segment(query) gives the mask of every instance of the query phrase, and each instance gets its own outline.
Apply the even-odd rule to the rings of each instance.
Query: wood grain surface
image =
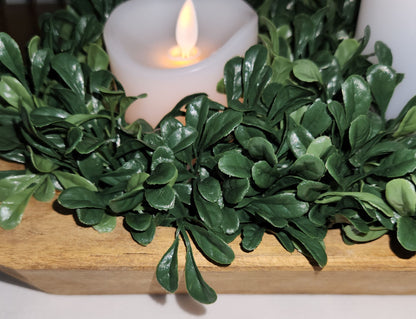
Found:
[[[155,279],[155,267],[174,239],[174,229],[158,228],[154,241],[147,247],[142,247],[133,241],[120,220],[114,232],[102,235],[92,229],[78,226],[71,214],[59,213],[53,209],[53,203],[43,203],[31,200],[20,225],[14,230],[0,230],[0,270],[36,288],[50,293],[63,294],[119,294],[142,293],[165,293]],[[351,294],[416,294],[416,260],[412,254],[398,250],[393,240],[386,236],[377,241],[362,245],[346,246],[342,241],[338,230],[331,230],[325,240],[328,256],[328,265],[322,270],[313,266],[299,253],[288,253],[279,244],[273,236],[266,235],[260,247],[252,253],[241,252],[238,239],[230,245],[237,255],[232,265],[227,267],[219,267],[207,262],[196,249],[195,259],[206,281],[219,293],[288,293]],[[183,271],[185,262],[184,255],[185,250],[182,244],[179,251],[180,285],[178,292],[185,292]],[[20,167],[0,161],[0,170],[15,169]]]

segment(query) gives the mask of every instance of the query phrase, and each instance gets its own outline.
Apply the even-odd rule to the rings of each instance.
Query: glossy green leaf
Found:
[[[255,199],[250,203],[250,207],[257,212],[262,213],[267,213],[268,215],[286,219],[290,218],[294,218],[302,216],[308,212],[309,208],[308,203],[297,200],[294,194],[288,193],[283,193],[275,195],[262,198]]]
[[[368,83],[361,77],[356,75],[352,75],[346,79],[342,86],[342,92],[344,100],[345,106],[345,111],[348,123],[361,115],[367,115],[372,101],[372,97],[370,87]]]
[[[263,238],[264,232],[265,234],[265,229],[256,224],[248,224],[243,227],[242,234],[242,240],[241,244],[243,249],[246,251],[252,251],[256,249],[260,244]]]
[[[47,202],[52,200],[55,196],[55,187],[51,179],[48,175],[46,175],[43,181],[36,190],[33,195],[38,201]]]
[[[353,58],[356,53],[359,47],[359,42],[355,39],[346,39],[341,42],[336,50],[334,55],[337,59],[340,66],[342,68]]]
[[[8,69],[16,76],[21,83],[25,83],[25,68],[23,62],[22,56],[18,45],[15,40],[14,40],[7,34],[3,32],[0,32],[0,63],[4,65]]]
[[[0,206],[0,227],[7,230],[12,229],[18,226],[21,221],[24,211],[34,191],[34,188],[28,188],[18,193],[15,193],[8,197],[7,199],[3,200]]]
[[[367,74],[367,80],[369,84],[375,100],[377,104],[381,114],[384,116],[395,88],[397,84],[397,77],[396,73],[392,68],[385,65],[374,65],[368,69]]]
[[[302,181],[297,187],[297,195],[299,199],[304,201],[311,202],[315,201],[323,192],[328,190],[329,186],[325,184],[319,182],[311,181]]]
[[[217,203],[213,203],[205,200],[199,193],[194,191],[193,197],[198,214],[202,221],[207,224],[211,228],[216,228],[221,224],[222,220],[222,213],[220,207]]]
[[[185,273],[186,288],[189,293],[191,297],[200,302],[206,304],[210,304],[215,302],[217,298],[215,291],[205,282],[195,262],[192,251],[190,246],[187,246],[186,254]]]
[[[144,194],[143,191],[139,190],[135,190],[128,192],[113,199],[109,202],[109,205],[112,211],[116,213],[122,213],[134,210],[142,203],[144,198]]]
[[[275,151],[273,146],[269,141],[262,137],[253,137],[248,141],[247,145],[247,149],[250,154],[254,159],[263,160],[263,159],[267,161],[270,165],[270,166],[274,166],[277,162],[277,158],[275,154]]]
[[[416,195],[415,188],[414,184],[407,180],[403,179],[393,179],[386,184],[386,198],[389,204],[402,216],[414,216],[416,213]]]
[[[306,129],[315,137],[321,134],[326,131],[329,127],[331,125],[332,121],[327,111],[327,105],[320,100],[317,100],[307,109],[303,116],[301,124]]]
[[[267,188],[271,186],[276,180],[278,176],[278,175],[274,169],[265,161],[261,161],[256,163],[255,163],[252,168],[252,177],[256,185],[261,188]]]
[[[243,118],[241,113],[229,110],[222,112],[216,112],[208,119],[203,132],[203,136],[200,140],[204,142],[204,147],[208,147],[215,143],[232,132],[234,128],[242,122]]]
[[[109,214],[104,214],[103,218],[101,220],[98,224],[94,225],[93,228],[100,233],[107,233],[112,232],[115,228],[117,223],[117,219],[115,216],[107,215]]]
[[[223,219],[221,225],[221,227],[225,234],[230,235],[231,235],[237,232],[239,228],[240,224],[239,218],[236,211],[232,208],[224,207],[223,212]]]
[[[150,185],[164,185],[169,183],[177,178],[178,174],[178,172],[174,164],[170,163],[160,163],[155,169],[148,178],[147,177],[146,183]]]
[[[108,70],[107,69],[109,65],[109,58],[107,54],[102,48],[102,47],[98,45],[93,43],[93,44],[89,45],[87,49],[87,56],[88,58],[87,63],[90,68],[94,71],[104,70]]]
[[[105,210],[103,209],[87,208],[80,208],[76,210],[77,217],[80,222],[85,225],[91,226],[99,224],[103,218],[105,214]]]
[[[219,203],[219,202],[222,197],[221,185],[220,184],[218,180],[212,177],[208,177],[198,182],[198,184],[197,184],[199,192],[205,200],[215,203]]]
[[[150,227],[153,220],[153,219],[152,215],[148,214],[136,213],[129,213],[125,215],[125,220],[128,226],[129,226],[135,231],[141,232],[145,231]]]
[[[326,169],[324,162],[319,158],[311,154],[306,154],[295,161],[291,168],[291,171],[301,177],[311,180],[318,180],[325,175]]]
[[[89,180],[79,175],[57,170],[56,169],[53,173],[54,175],[65,190],[66,189],[73,187],[81,187],[93,192],[97,191],[97,187]]]
[[[161,286],[168,291],[172,293],[176,291],[178,287],[178,252],[179,238],[177,237],[174,241],[170,248],[168,249],[159,262],[156,271],[156,277]]]
[[[89,190],[83,187],[73,187],[66,189],[60,194],[58,198],[58,202],[63,206],[70,209],[94,208],[98,208],[105,209],[107,205],[106,201],[101,197],[99,193]]]
[[[380,229],[372,229],[368,232],[366,233],[362,233],[360,232],[355,228],[351,225],[347,225],[342,227],[342,229],[345,235],[351,240],[355,242],[361,243],[368,242],[375,240],[386,234],[389,231],[380,227]]]
[[[201,227],[193,225],[188,225],[187,227],[196,243],[199,248],[209,259],[219,264],[224,265],[229,265],[234,259],[234,253],[232,249],[219,237],[212,232]]]
[[[50,51],[45,49],[41,49],[33,53],[33,56],[31,56],[31,73],[35,90],[38,95],[41,90],[43,85],[50,70],[50,64],[51,56]]]
[[[295,77],[302,81],[310,83],[313,82],[317,82],[322,83],[322,76],[318,67],[313,61],[305,59],[301,59],[299,60],[294,61],[293,72],[295,76]]]
[[[410,109],[406,114],[400,124],[393,136],[395,137],[399,137],[414,133],[416,130],[416,106],[414,106],[410,108]]]
[[[322,159],[322,158],[327,157],[326,156],[332,148],[333,146],[330,137],[326,136],[321,136],[315,139],[314,139],[308,147],[305,154],[309,154]]]
[[[1,77],[0,86],[0,96],[5,100],[12,106],[17,109],[23,106],[28,110],[34,109],[33,99],[30,92],[24,87],[20,81],[13,77],[5,75]]]
[[[406,249],[410,251],[416,251],[416,232],[414,231],[416,228],[416,220],[410,217],[404,216],[400,216],[402,217],[398,218],[397,225],[397,237],[401,245]]]
[[[227,99],[229,105],[232,100],[237,100],[242,97],[243,91],[243,81],[242,77],[243,59],[240,57],[234,57],[233,59],[229,60],[226,64],[224,68],[224,81]]]
[[[312,238],[306,235],[302,232],[290,227],[284,228],[290,235],[296,239],[302,248],[306,249],[306,252],[310,254],[313,259],[317,262],[320,267],[324,267],[327,262],[327,257],[323,241],[318,239]]]
[[[237,151],[229,151],[223,155],[220,159],[218,163],[219,168],[223,173],[233,177],[242,178],[247,178],[251,176],[251,168],[252,164],[250,160],[239,152]]]
[[[392,66],[393,58],[392,53],[389,47],[384,43],[380,41],[376,41],[374,46],[375,52],[375,53],[380,64],[387,66]]]
[[[130,230],[131,235],[134,240],[138,243],[143,246],[146,246],[150,244],[153,240],[155,236],[156,230],[156,225],[152,222],[147,230],[142,232],[138,232],[133,230]]]
[[[226,201],[231,204],[236,204],[243,200],[243,199],[248,192],[250,188],[250,183],[248,178],[232,178],[225,180],[223,184],[223,193],[225,201]]]
[[[85,94],[85,82],[84,77],[81,66],[76,57],[67,53],[62,53],[55,56],[52,60],[52,68],[59,74],[62,79],[74,93],[76,93],[79,97],[84,98]]]
[[[153,208],[164,211],[168,210],[174,207],[175,201],[175,193],[171,186],[166,185],[161,187],[151,188],[147,188],[145,191],[145,197],[147,201]]]
[[[381,160],[380,165],[375,169],[374,173],[381,176],[385,176],[391,178],[400,177],[412,172],[416,169],[416,150],[404,149],[406,150],[397,151]]]

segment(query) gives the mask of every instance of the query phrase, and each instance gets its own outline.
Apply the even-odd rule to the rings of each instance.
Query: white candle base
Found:
[[[397,117],[400,112],[407,103],[416,93],[416,65],[415,61],[416,55],[416,21],[415,17],[416,7],[416,1],[412,0],[402,0],[398,1],[386,0],[362,0],[361,4],[356,33],[357,38],[362,37],[366,26],[369,25],[371,29],[371,37],[365,53],[370,53],[374,52],[374,42],[381,41],[390,47],[393,55],[393,67],[397,72],[406,74],[404,80],[398,85],[390,102],[385,117],[389,119]]]
[[[147,93],[148,97],[135,101],[126,113],[126,121],[131,122],[142,117],[154,127],[184,96],[196,93],[207,93],[210,98],[220,103],[224,104],[226,100],[225,96],[216,92],[216,85],[223,76],[223,69],[226,62],[235,56],[244,54],[249,47],[257,43],[258,18],[256,12],[241,0],[194,0],[199,26],[199,38],[197,46],[200,51],[200,62],[184,67],[168,68],[176,63],[169,60],[169,51],[175,44],[175,27],[177,17],[184,0],[159,0],[155,1],[137,0],[132,0],[122,4],[113,11],[104,29],[104,38],[111,63],[112,71],[123,86],[127,94],[133,96]]]

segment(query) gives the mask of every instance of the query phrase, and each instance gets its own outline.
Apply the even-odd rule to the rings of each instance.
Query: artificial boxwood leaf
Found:
[[[242,72],[243,78],[244,102],[248,105],[256,105],[261,96],[262,91],[269,81],[271,77],[272,72],[270,67],[266,63],[267,58],[268,54],[266,48],[260,45],[255,45],[248,49],[245,55]]]
[[[30,154],[31,162],[33,166],[38,172],[45,173],[50,173],[57,169],[59,166],[52,160],[47,157],[39,155],[35,153],[30,148]]]
[[[0,86],[0,96],[5,100],[12,106],[18,110],[20,107],[24,107],[28,110],[32,110],[34,107],[33,99],[30,92],[24,87],[20,81],[13,77],[5,75],[1,77]]]
[[[322,83],[322,76],[318,67],[313,61],[305,59],[299,59],[294,62],[293,71],[293,75],[294,73],[295,77],[302,81],[307,82],[309,83],[314,82]]]
[[[240,99],[243,93],[243,83],[242,74],[243,62],[243,58],[239,57],[234,57],[233,59],[229,60],[226,64],[224,68],[224,80],[225,90],[227,97],[228,105],[232,101]]]
[[[202,180],[197,183],[198,189],[203,198],[210,202],[217,203],[219,203],[222,198],[222,195],[221,186],[218,180],[212,177],[209,177]]]
[[[42,182],[38,187],[34,193],[34,197],[39,201],[47,202],[52,200],[54,198],[55,194],[55,187],[49,175],[46,175]]]
[[[23,62],[22,56],[18,45],[15,40],[14,40],[7,34],[3,32],[0,32],[0,62],[8,69],[18,78],[20,82],[25,83],[25,68]]]
[[[112,232],[115,228],[117,223],[117,219],[116,216],[112,216],[107,214],[104,214],[103,218],[101,220],[98,224],[94,225],[93,227],[97,232],[102,233],[107,233]]]
[[[212,115],[207,121],[205,126],[201,140],[203,143],[204,149],[208,147],[225,137],[229,134],[242,122],[243,118],[242,113],[229,110],[222,112],[217,112]]]
[[[226,207],[224,207],[223,210],[223,219],[221,225],[221,227],[225,234],[230,235],[231,235],[237,232],[239,228],[240,224],[239,218],[237,213],[234,209]]]
[[[82,187],[88,190],[93,192],[97,191],[97,187],[89,180],[79,175],[57,170],[56,169],[53,173],[53,174],[57,179],[64,189],[67,189],[73,187]]]
[[[94,71],[105,70],[107,70],[109,63],[109,58],[106,52],[98,45],[94,43],[92,43],[86,48],[88,60],[87,61],[88,66]]]
[[[246,147],[251,156],[255,159],[260,160],[265,160],[270,164],[268,165],[273,166],[278,163],[277,162],[277,158],[275,154],[275,151],[273,146],[269,141],[262,137],[252,137],[248,142]]]
[[[164,211],[168,210],[174,207],[175,201],[175,193],[171,186],[167,185],[161,187],[149,188],[145,189],[145,197],[147,201],[153,208]]]
[[[217,203],[213,203],[206,200],[198,193],[200,192],[193,191],[193,197],[194,201],[198,214],[202,221],[207,224],[211,228],[215,228],[219,226],[222,222],[222,212],[220,207]]]
[[[344,225],[342,229],[345,236],[346,236],[351,240],[355,242],[361,243],[368,242],[375,240],[386,234],[388,230],[381,227],[374,229],[374,228],[369,230],[368,232],[364,233],[359,232],[354,226],[350,225]]]
[[[223,184],[223,193],[225,201],[226,201],[231,204],[237,204],[241,201],[242,201],[250,189],[250,183],[249,179],[245,178],[232,178],[225,180]]]
[[[416,195],[415,188],[414,184],[407,180],[403,179],[396,179],[389,181],[386,185],[386,198],[389,204],[402,216],[414,216],[416,212]]]
[[[147,179],[146,182],[149,185],[164,185],[169,183],[177,178],[178,174],[178,173],[177,169],[173,163],[163,163],[159,164]]]
[[[306,154],[310,154],[322,159],[323,158],[327,155],[332,148],[332,143],[331,139],[327,136],[321,136],[312,141],[311,143],[307,149]]]
[[[106,201],[101,197],[99,193],[89,190],[83,187],[73,187],[66,189],[60,194],[58,198],[58,202],[63,206],[70,209],[91,208],[98,208],[105,209],[107,205]]]
[[[294,252],[295,248],[295,247],[292,241],[288,235],[283,231],[278,231],[280,232],[276,232],[275,235],[278,240],[283,247],[289,252]]]
[[[247,178],[251,176],[251,172],[252,162],[246,157],[237,151],[229,151],[224,154],[220,159],[218,163],[219,168],[223,173],[233,177],[242,178]]]
[[[144,198],[144,192],[141,190],[135,190],[126,193],[113,199],[109,202],[109,205],[112,211],[116,213],[121,213],[131,211],[131,210],[135,210],[142,202]]]
[[[310,180],[319,180],[325,174],[326,168],[324,162],[319,158],[315,156],[310,154],[306,154],[296,160],[292,166],[291,171],[299,176],[303,177]]]
[[[416,105],[411,107],[409,111],[407,112],[393,136],[395,137],[399,137],[414,133],[416,130]]]
[[[324,267],[327,262],[327,256],[325,250],[324,244],[322,240],[316,239],[308,236],[302,232],[291,227],[288,227],[284,229],[295,239],[301,247],[299,247],[302,252],[304,252],[303,249],[306,249],[306,252],[309,253],[312,258],[317,262],[320,267]]]
[[[367,115],[372,101],[371,91],[369,85],[361,76],[356,75],[352,75],[346,79],[342,86],[342,92],[345,105],[345,110],[348,122],[350,122],[356,118],[360,115]]]
[[[405,216],[401,216],[397,221],[397,237],[401,245],[406,249],[410,251],[416,251],[416,231],[415,233],[416,225],[416,220],[410,217]]]
[[[187,290],[192,298],[202,303],[206,304],[210,304],[215,302],[217,298],[215,291],[205,282],[195,262],[192,251],[190,246],[187,246],[186,254],[185,273],[185,278]]]
[[[154,238],[156,231],[156,226],[154,222],[152,222],[147,230],[143,231],[144,232],[139,232],[132,230],[130,230],[131,235],[134,240],[138,243],[143,246],[146,246],[152,242]]]
[[[32,187],[19,192],[11,194],[7,199],[3,200],[0,206],[0,227],[7,230],[15,228],[20,223],[25,209],[35,189]]]
[[[380,64],[388,66],[392,66],[393,59],[391,50],[390,49],[386,44],[380,41],[376,41],[374,46],[375,52],[375,53]]]
[[[256,199],[251,202],[249,206],[256,211],[260,213],[267,213],[268,215],[286,219],[290,218],[294,218],[302,216],[308,212],[309,208],[308,203],[297,200],[294,194],[288,193],[284,193],[275,195]]]
[[[347,64],[356,53],[360,45],[358,41],[355,39],[346,39],[341,42],[336,50],[334,55],[337,59],[340,66],[342,69]]]
[[[138,213],[129,213],[125,215],[125,220],[128,226],[132,228],[135,231],[142,232],[147,230],[150,226],[153,220],[153,219],[152,215],[148,214]]]
[[[50,69],[50,65],[51,55],[50,51],[45,49],[40,49],[35,52],[31,57],[31,72],[35,91],[38,95],[41,90]]]
[[[164,146],[159,146],[161,147],[156,148],[152,156],[151,170],[154,171],[159,164],[164,163],[173,163],[175,159],[175,156],[173,151],[168,147]]]
[[[261,188],[267,188],[271,186],[276,180],[278,176],[275,170],[265,161],[262,161],[255,163],[252,168],[252,177],[256,185]]]
[[[248,224],[243,227],[242,232],[242,240],[241,245],[244,250],[249,252],[252,251],[258,247],[262,240],[265,232],[265,229],[256,224]]]
[[[289,131],[288,135],[288,139],[289,145],[291,150],[297,158],[298,158],[306,154],[307,149],[312,141],[314,140],[313,136],[306,129],[301,126],[297,126],[297,127]]]
[[[161,286],[169,292],[173,293],[177,290],[178,286],[178,250],[179,238],[177,237],[174,241],[170,248],[168,249],[159,262],[156,271],[156,277]]]
[[[91,226],[99,224],[103,218],[105,214],[105,210],[103,209],[87,208],[81,208],[76,210],[77,217],[80,222],[85,225]]]
[[[212,232],[205,229],[201,227],[189,224],[187,227],[196,243],[196,244],[207,257],[211,260],[219,264],[224,265],[229,265],[234,259],[234,253],[232,249],[219,237]]]
[[[311,202],[315,201],[322,193],[323,192],[328,190],[329,186],[325,184],[319,182],[313,181],[307,180],[309,181],[304,181],[300,183],[297,187],[297,195],[300,200]]]
[[[320,100],[316,100],[311,106],[310,105],[304,114],[301,123],[304,128],[314,136],[318,136],[324,132],[328,129],[332,122],[331,118],[328,114],[327,109],[327,105]]]
[[[368,69],[367,74],[367,80],[369,84],[375,100],[382,116],[384,116],[392,96],[395,88],[397,84],[397,75],[395,71],[390,67],[385,65],[373,65]]]
[[[83,99],[85,95],[85,82],[84,77],[81,66],[75,56],[68,53],[62,53],[55,56],[52,60],[52,68],[59,74],[62,79],[68,86],[72,91],[76,93],[79,97]]]
[[[375,174],[381,176],[389,177],[391,178],[400,177],[412,172],[416,169],[416,150],[410,149],[406,149],[397,151],[381,160],[380,164],[374,171]]]
[[[167,146],[173,150],[174,152],[178,152],[185,149],[191,145],[195,142],[198,136],[198,134],[195,128],[191,127],[183,126],[181,126],[171,133],[169,136],[165,137],[166,142]]]

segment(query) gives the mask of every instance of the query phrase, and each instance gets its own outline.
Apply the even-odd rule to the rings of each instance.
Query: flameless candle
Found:
[[[362,37],[365,28],[368,24],[371,29],[371,37],[365,53],[374,52],[374,42],[380,40],[390,47],[393,55],[393,68],[398,72],[405,74],[405,78],[397,87],[390,102],[386,115],[387,118],[393,118],[397,116],[406,104],[416,93],[416,65],[415,61],[416,53],[416,47],[415,43],[416,35],[416,20],[414,14],[416,11],[416,0],[402,0],[398,1],[386,0],[362,0],[361,3],[356,33],[357,37]]]
[[[141,117],[154,126],[184,97],[191,94],[205,92],[211,99],[225,104],[225,96],[216,91],[216,85],[223,75],[223,68],[227,61],[237,55],[243,55],[248,48],[257,42],[257,15],[253,9],[242,0],[172,0],[131,0],[120,5],[111,14],[104,28],[104,39],[110,59],[111,70],[123,86],[127,94],[134,96],[147,93],[147,97],[134,102],[126,112],[126,119],[129,123]]]

